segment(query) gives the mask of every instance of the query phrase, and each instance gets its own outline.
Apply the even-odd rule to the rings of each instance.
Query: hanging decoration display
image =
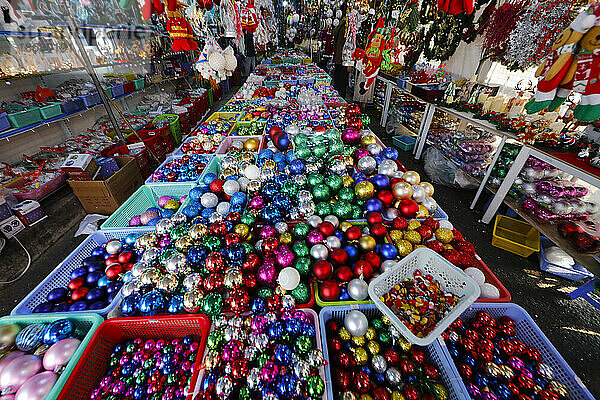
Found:
[[[464,30],[472,24],[474,18],[472,14],[467,15],[463,14],[456,16],[448,14],[440,14],[437,20],[431,26],[427,32],[424,39],[424,48],[423,52],[426,59],[430,60],[447,61],[455,52],[462,39]]]
[[[254,34],[254,38],[255,48],[260,51],[265,51],[269,43],[278,43],[277,27],[277,23],[274,17],[275,13],[274,5],[272,0],[255,0],[255,6],[259,16],[258,25]]]
[[[503,4],[497,9],[492,17],[486,30],[483,43],[484,57],[489,58],[495,61],[500,60],[505,52],[508,45],[508,39],[511,32],[515,27],[518,20],[524,9],[524,4],[519,0],[509,1]]]
[[[163,14],[165,9],[162,0],[140,0],[140,5],[142,9],[142,14],[145,20],[149,20],[152,16],[154,14],[158,15]]]
[[[254,0],[250,0],[240,8],[240,12],[241,26],[244,31],[251,33],[255,32],[258,26],[258,18],[254,4]]]
[[[571,0],[554,0],[546,2],[532,1],[526,8],[522,17],[518,20],[514,30],[510,34],[504,60],[504,64],[510,69],[517,69],[524,70],[538,64],[549,52],[553,41],[560,32],[565,29],[572,19],[570,17],[575,1]]]
[[[185,51],[196,50],[198,46],[194,39],[193,31],[190,25],[183,15],[182,8],[187,7],[187,5],[180,3],[176,0],[167,0],[167,9],[166,13],[167,19],[167,30],[173,40],[172,47],[173,51]]]
[[[364,94],[373,83],[379,71],[383,56],[383,51],[390,47],[393,43],[394,29],[390,30],[384,27],[384,19],[380,18],[375,29],[368,38],[366,49],[356,49],[353,55],[354,59],[358,61],[357,68],[366,77],[366,81],[361,84],[360,92]]]
[[[346,39],[342,51],[342,66],[353,66],[354,64],[353,54],[356,49],[356,39],[357,33],[362,23],[367,17],[367,13],[361,14],[357,9],[353,9],[347,16],[347,30]]]
[[[479,35],[486,30],[490,22],[491,18],[494,14],[496,10],[497,1],[493,0],[488,3],[486,7],[475,22],[470,26],[466,30],[463,36],[463,41],[468,44],[474,42],[478,35]],[[478,2],[478,7],[482,4]]]

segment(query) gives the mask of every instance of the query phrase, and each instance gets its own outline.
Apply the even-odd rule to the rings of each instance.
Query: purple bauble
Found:
[[[268,265],[266,264],[259,267],[258,273],[258,277],[259,281],[263,282],[264,284],[271,285],[275,282],[277,276],[277,272],[275,266],[271,264],[272,265]]]
[[[18,400],[43,400],[52,389],[58,378],[56,373],[50,371],[46,371],[29,378],[20,388],[13,399]]]
[[[467,383],[466,386],[466,388],[470,396],[474,399],[479,399],[481,394],[481,392],[479,388],[475,385],[472,383]]]
[[[164,195],[160,197],[159,197],[158,201],[158,205],[159,207],[164,208],[165,206],[168,201],[172,200],[172,198],[170,196]]]
[[[270,361],[269,361],[264,364],[260,374],[261,379],[267,382],[273,382],[277,376],[279,371],[279,370],[278,366],[274,363]]]
[[[250,201],[250,205],[249,205],[251,209],[262,210],[260,209],[264,208],[264,200],[262,196],[254,196]]]
[[[260,231],[260,238],[263,239],[274,236],[276,232],[276,229],[271,225],[266,225],[262,227]]]
[[[129,226],[138,226],[142,225],[141,222],[141,217],[140,215],[136,215],[132,217],[129,222]]]
[[[294,254],[288,250],[284,250],[282,251],[278,251],[276,254],[276,259],[278,264],[283,268],[291,266],[294,259]]]
[[[357,159],[359,159],[363,157],[368,156],[370,155],[368,151],[366,149],[360,148],[355,150],[354,154]]]
[[[346,128],[342,133],[341,138],[343,143],[347,145],[353,145],[358,143],[360,139],[360,134],[356,129],[352,128]]]
[[[307,238],[308,242],[312,245],[323,243],[324,237],[323,233],[318,230],[314,230],[309,233]]]

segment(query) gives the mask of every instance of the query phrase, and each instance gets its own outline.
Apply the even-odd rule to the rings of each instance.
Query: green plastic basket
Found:
[[[78,314],[68,313],[55,313],[53,314],[39,314],[12,316],[7,316],[0,318],[0,326],[11,324],[17,324],[23,326],[38,323],[49,323],[61,319],[66,318],[72,321],[78,332],[85,332],[80,344],[53,387],[44,400],[55,400],[58,396],[67,380],[80,358],[92,337],[98,327],[104,320],[100,315],[92,313],[82,313]]]
[[[129,221],[133,216],[141,214],[151,207],[157,207],[158,199],[162,196],[167,195],[172,197],[178,199],[187,194],[197,184],[193,182],[187,183],[182,183],[156,184],[150,184],[142,186],[135,192],[101,225],[101,230],[120,229],[126,228],[137,229],[147,229],[147,226],[133,227],[129,227]]]
[[[34,107],[29,109],[22,111],[14,113],[8,114],[7,117],[9,121],[12,128],[20,128],[24,127],[41,122],[42,118],[41,112],[39,107]]]
[[[314,284],[314,289],[315,301],[320,307],[335,306],[345,306],[361,304],[370,304],[373,302],[369,300],[359,301],[325,301],[320,298],[318,290],[318,284],[316,281]]]
[[[219,176],[221,160],[224,156],[225,155],[215,155],[214,157],[202,172],[200,176],[198,181],[200,186],[208,186],[203,183],[203,180],[206,175],[210,173],[214,173],[218,177]]]
[[[169,128],[173,136],[176,143],[179,144],[182,142],[182,136],[181,129],[179,121],[179,116],[175,114],[164,114],[158,116],[154,118],[153,123],[158,122],[163,122],[165,121],[169,123]]]
[[[107,97],[112,99],[113,97],[111,88],[105,88],[104,91],[106,93]]]
[[[58,116],[62,114],[61,104],[56,102],[46,106],[40,107],[40,111],[42,118],[42,119],[47,120]]]
[[[139,90],[143,88],[144,88],[145,84],[145,80],[144,78],[140,78],[133,81],[134,83],[135,90]]]

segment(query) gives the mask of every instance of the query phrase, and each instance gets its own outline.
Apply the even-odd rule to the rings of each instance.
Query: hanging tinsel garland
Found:
[[[550,0],[545,2],[534,1],[529,4],[510,35],[506,52],[503,63],[510,69],[517,69],[524,70],[540,63],[542,59],[546,56],[556,37],[571,21],[575,15],[574,7],[576,0]]]
[[[518,0],[509,1],[498,7],[491,19],[485,33],[483,44],[484,57],[497,61],[501,61],[508,45],[509,35],[515,27],[518,20],[524,11],[524,3]]]

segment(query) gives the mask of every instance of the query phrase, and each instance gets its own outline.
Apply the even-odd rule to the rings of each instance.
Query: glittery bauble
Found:
[[[412,243],[407,240],[400,240],[394,244],[397,246],[399,256],[403,257],[406,256],[412,252],[413,248],[413,247]]]
[[[309,397],[313,399],[317,399],[322,397],[324,392],[324,385],[323,381],[319,375],[313,375],[307,380],[306,385],[306,390]]]
[[[355,187],[355,193],[358,199],[362,200],[366,200],[372,197],[374,192],[374,187],[372,183],[368,181],[364,181],[358,182]]]
[[[442,243],[446,244],[451,242],[454,238],[454,234],[450,229],[444,228],[440,228],[435,231],[435,235],[436,239]]]
[[[365,156],[365,157],[360,158],[357,163],[357,167],[358,171],[364,173],[362,174],[368,175],[372,174],[376,169],[377,167],[377,163],[375,159],[373,157],[369,156]]]

